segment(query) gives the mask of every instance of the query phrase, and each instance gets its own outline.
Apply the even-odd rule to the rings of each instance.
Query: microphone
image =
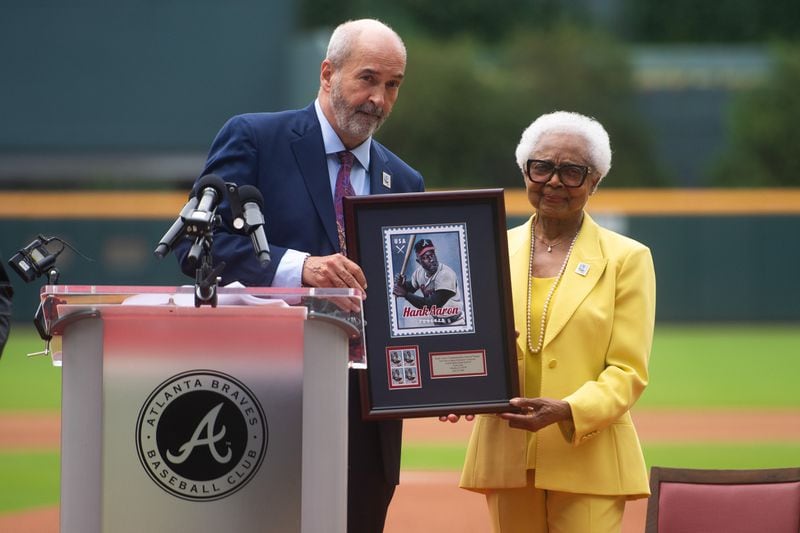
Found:
[[[191,235],[199,235],[209,228],[215,215],[216,208],[224,196],[226,188],[225,182],[218,176],[214,174],[210,174],[204,176],[199,179],[196,187],[197,193],[196,192],[197,205],[186,218],[186,231]]]
[[[267,266],[271,260],[269,248],[264,229],[265,220],[262,212],[263,204],[263,196],[259,190],[253,185],[244,185],[238,188],[238,194],[243,210],[243,214],[233,219],[233,225],[234,229],[245,232],[250,235],[257,256],[263,267]]]
[[[153,254],[159,258],[164,258],[173,248],[176,243],[185,233],[185,219],[194,211],[198,204],[198,199],[190,193],[190,198],[181,211],[179,216],[173,224],[160,240],[158,245]]]

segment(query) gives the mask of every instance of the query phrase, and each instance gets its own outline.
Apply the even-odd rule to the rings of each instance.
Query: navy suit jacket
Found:
[[[231,215],[226,201],[217,210],[222,215],[223,225],[215,231],[212,252],[215,263],[226,261],[221,284],[238,281],[248,286],[271,286],[276,268],[288,247],[317,256],[329,255],[339,251],[339,247],[330,181],[320,124],[313,103],[304,109],[271,113],[253,113],[233,117],[222,128],[213,142],[203,174],[216,174],[225,181],[256,186],[264,196],[265,229],[270,248],[271,262],[265,269],[257,260],[250,238],[231,231]],[[383,464],[385,482],[398,484],[402,425],[399,420],[364,423],[361,419],[356,378],[351,375],[350,408],[350,482],[353,487],[368,486],[358,478],[357,471],[374,463],[366,455],[377,454]],[[422,176],[374,139],[371,144],[369,176],[371,194],[419,192],[424,189]],[[189,239],[184,239],[174,249],[185,274],[195,276],[194,267],[186,261],[190,246]],[[382,184],[384,173],[391,177],[391,189]],[[357,468],[351,463],[361,457],[366,459]]]
[[[216,174],[225,181],[256,186],[264,197],[265,230],[271,253],[271,264],[263,268],[256,258],[250,238],[230,231],[230,213],[227,203],[223,203],[218,211],[222,214],[223,223],[214,236],[212,252],[215,262],[225,260],[226,266],[222,276],[222,285],[238,280],[246,286],[271,286],[275,270],[288,247],[317,256],[329,255],[339,251],[334,208],[321,129],[313,103],[304,109],[274,113],[253,113],[233,117],[223,127],[212,144],[203,174]],[[373,139],[371,146],[369,175],[371,194],[378,194],[422,191],[424,187],[422,176],[390,151]],[[194,267],[185,261],[190,245],[185,239],[175,250],[186,275],[194,276]],[[391,189],[383,184],[383,173],[391,175]]]

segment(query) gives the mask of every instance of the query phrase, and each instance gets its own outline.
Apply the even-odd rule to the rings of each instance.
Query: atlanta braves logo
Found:
[[[196,370],[173,376],[158,386],[145,401],[137,421],[137,449],[141,463],[152,480],[166,491],[180,498],[196,501],[204,501],[220,499],[242,488],[259,469],[267,447],[267,426],[263,411],[255,396],[245,385],[229,375],[209,370]]]
[[[223,438],[226,432],[225,426],[222,427],[220,433],[214,434],[214,429],[219,412],[224,404],[220,403],[211,410],[202,420],[195,430],[190,440],[180,447],[180,455],[174,455],[168,450],[166,455],[170,462],[174,464],[180,464],[186,461],[196,446],[208,446],[209,451],[214,459],[220,464],[229,463],[232,453],[229,445],[227,448],[227,452],[225,456],[220,455],[215,445],[219,441]],[[207,437],[201,437],[204,431]]]

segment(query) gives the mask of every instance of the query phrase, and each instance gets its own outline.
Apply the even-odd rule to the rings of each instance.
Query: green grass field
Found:
[[[657,326],[650,364],[651,382],[637,406],[643,408],[800,408],[800,389],[797,385],[797,378],[800,374],[800,327],[793,325],[769,326],[739,325],[710,326]],[[41,350],[43,345],[32,327],[25,324],[15,324],[3,357],[0,361],[0,410],[58,410],[60,405],[60,370],[53,367],[47,357],[26,358],[25,354]]]
[[[800,327],[794,324],[767,326],[737,324],[709,326],[657,326],[650,363],[651,381],[636,407],[644,408],[800,408],[800,388],[796,382],[800,372]]]
[[[27,358],[26,354],[41,351],[45,345],[33,327],[25,324],[14,324],[0,364],[0,412],[24,410],[39,411],[58,411],[60,407],[61,383],[61,368],[54,367],[49,357],[40,356]]]
[[[648,467],[655,465],[669,467],[704,468],[776,468],[800,465],[800,443],[718,443],[642,444]],[[466,445],[421,445],[405,443],[402,450],[402,463],[405,470],[432,470],[437,471],[460,470],[466,451]]]
[[[57,451],[49,452],[26,453],[22,452],[6,453],[0,453],[0,513],[4,512],[44,506],[49,506],[57,504],[59,500],[59,455]]]
[[[737,324],[732,325],[684,326],[657,326],[650,366],[651,383],[638,405],[638,409],[800,409],[800,388],[796,385],[800,372],[800,328],[794,325],[777,325],[769,326]],[[0,411],[58,411],[60,404],[60,369],[52,367],[48,358],[26,358],[24,354],[41,350],[42,343],[31,326],[16,323],[3,357],[0,361]],[[800,465],[800,443],[755,442],[742,444],[644,443],[645,456],[649,465],[713,468],[762,468]],[[31,453],[22,451],[0,452],[0,512],[56,504],[58,500],[58,455],[56,451]],[[465,445],[430,445],[407,443],[403,448],[403,468],[411,470],[456,470],[460,468],[465,452]]]

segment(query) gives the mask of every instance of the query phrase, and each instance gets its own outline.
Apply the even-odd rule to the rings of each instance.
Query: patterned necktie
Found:
[[[341,165],[337,175],[335,186],[334,202],[336,217],[337,230],[341,253],[346,255],[346,251],[343,208],[342,198],[345,196],[354,196],[355,192],[350,181],[350,175],[354,161],[354,154],[348,151],[342,151],[337,153]]]

